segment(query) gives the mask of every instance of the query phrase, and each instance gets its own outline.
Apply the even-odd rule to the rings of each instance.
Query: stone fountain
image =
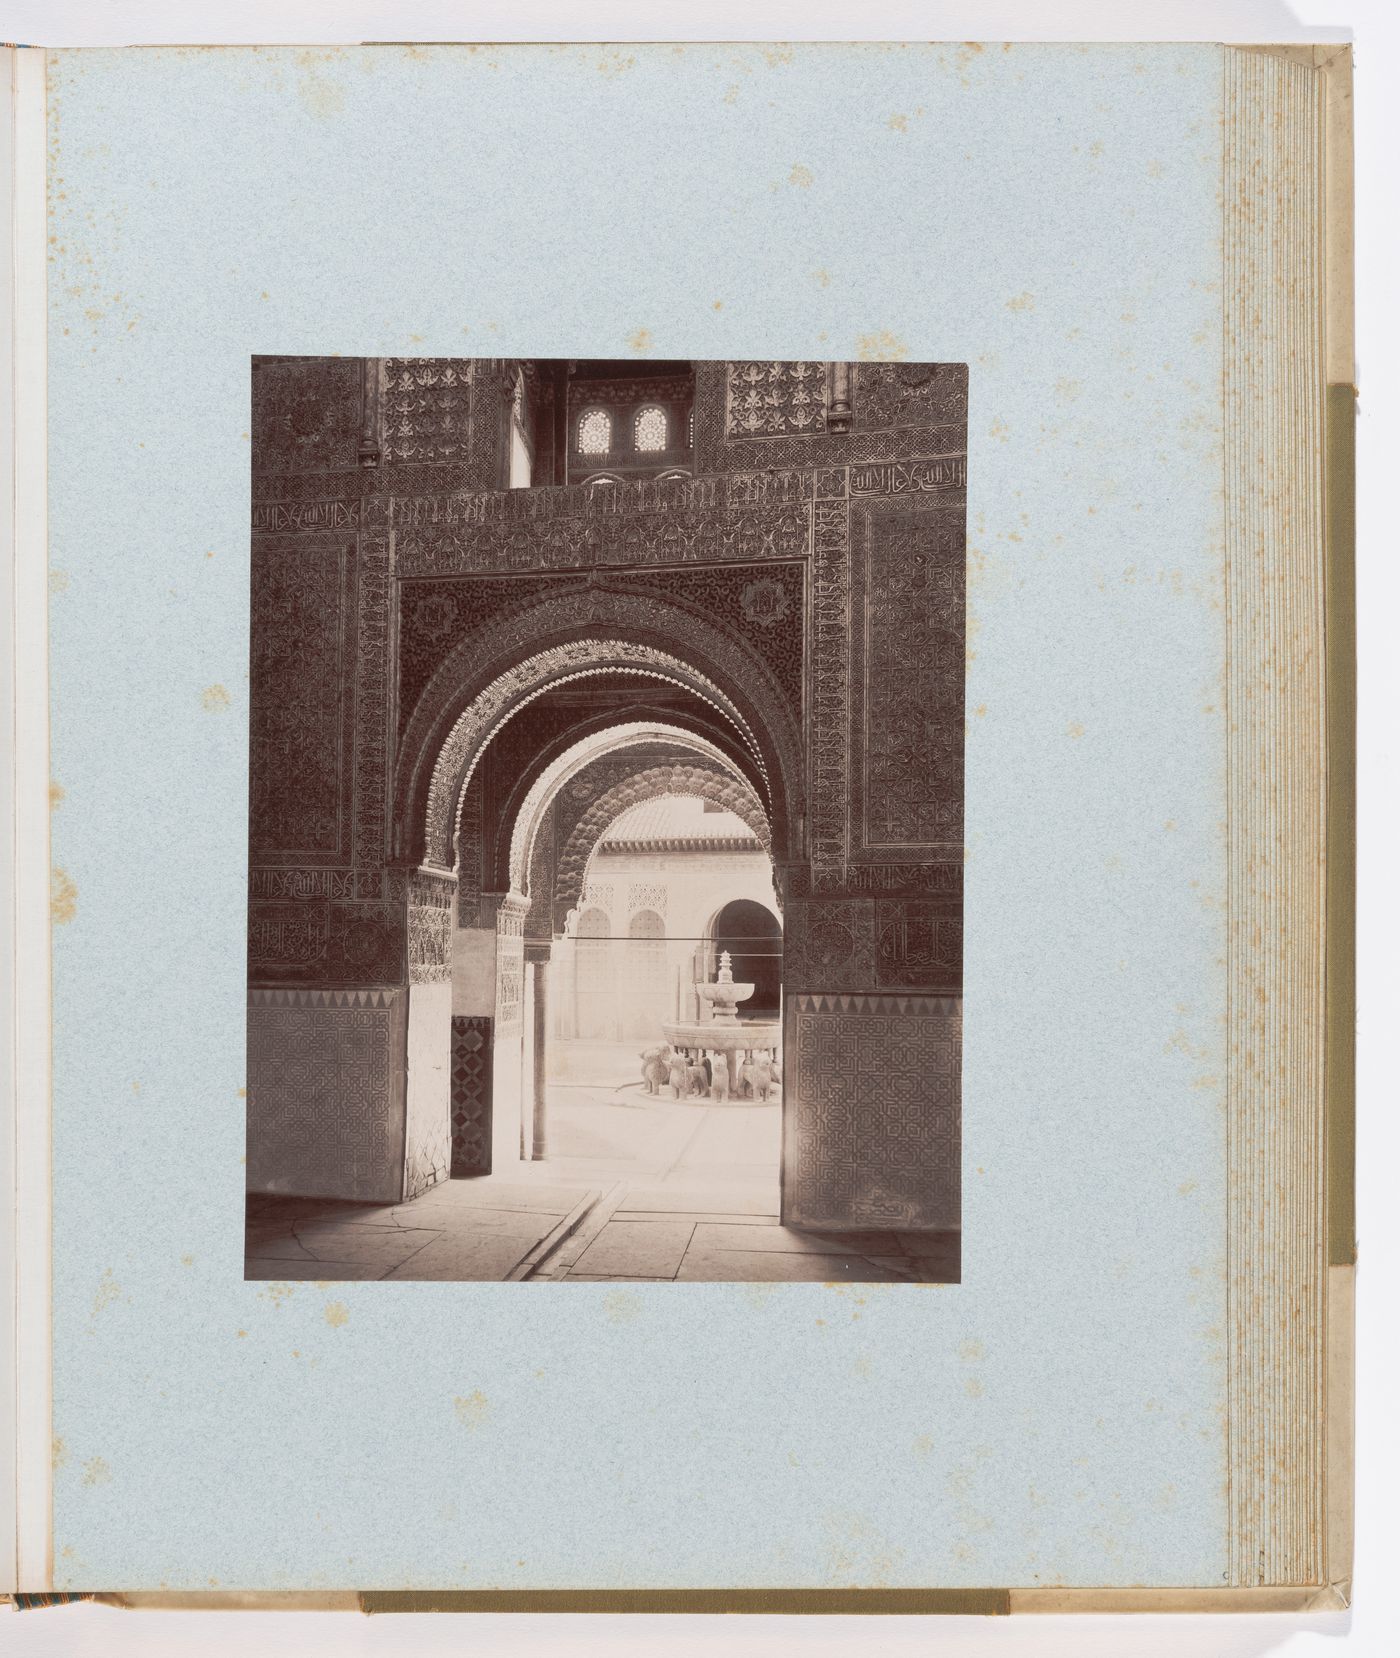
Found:
[[[715,983],[696,982],[695,989],[711,1015],[693,1023],[664,1023],[661,1029],[684,1063],[687,1080],[710,1057],[712,1076],[710,1092],[714,1099],[740,1098],[747,1082],[756,1100],[766,1098],[781,1082],[777,1059],[781,1038],[781,1025],[776,1021],[740,1021],[735,1007],[753,995],[754,984],[734,982],[730,952],[722,951]],[[691,1092],[689,1086],[677,1092]]]

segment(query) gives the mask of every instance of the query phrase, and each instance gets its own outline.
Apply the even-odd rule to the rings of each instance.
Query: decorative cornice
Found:
[[[595,856],[611,856],[623,854],[642,854],[654,852],[699,852],[722,851],[744,852],[763,851],[763,844],[755,837],[657,837],[632,840],[611,840],[600,843],[595,852]]]
[[[886,994],[827,994],[797,993],[791,998],[797,1013],[867,1013],[961,1018],[963,999],[959,996],[942,996]]]
[[[402,987],[351,989],[249,988],[249,1007],[376,1009],[389,1009],[404,993]]]

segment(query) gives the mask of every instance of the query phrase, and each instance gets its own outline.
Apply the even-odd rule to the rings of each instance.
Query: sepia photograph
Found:
[[[950,363],[261,357],[252,359],[246,1279],[255,1280],[959,1283],[961,1204],[967,366]]]
[[[403,1641],[449,1612],[507,1648],[527,1621],[578,1631],[748,1614],[756,1648],[835,1616],[1010,1632],[1090,1623],[1315,1628],[1350,1618],[1356,1403],[1379,1374],[1357,1346],[1356,896],[1358,347],[1352,317],[1354,102],[1378,56],[1312,28],[1089,40],[1049,18],[1004,40],[855,31],[823,0],[810,38],[766,39],[758,10],[713,39],[637,8],[628,29],[380,28],[351,16],[344,45],[277,14],[280,43],[8,47],[13,165],[13,1045],[10,1579],[17,1606],[358,1619]]]

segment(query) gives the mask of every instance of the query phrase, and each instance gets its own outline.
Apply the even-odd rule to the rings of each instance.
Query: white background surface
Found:
[[[1325,1652],[1339,1638],[1351,1653],[1388,1655],[1400,1642],[1400,1614],[1393,1587],[1397,1480],[1395,1395],[1397,1249],[1394,1101],[1387,1037],[1400,984],[1395,965],[1394,750],[1396,577],[1383,493],[1400,436],[1394,416],[1396,240],[1394,77],[1399,69],[1395,0],[1280,5],[1258,0],[1211,4],[915,3],[672,3],[330,4],[299,0],[235,4],[6,3],[0,0],[0,38],[37,44],[111,44],[127,42],[429,40],[434,39],[855,38],[1355,40],[1357,46],[1359,461],[1359,595],[1361,678],[1360,1004],[1358,1201],[1361,1242],[1358,1360],[1357,1602],[1353,1612],[1306,1618],[773,1619],[472,1617],[360,1618],[350,1615],[241,1615],[129,1614],[84,1606],[0,1617],[0,1653],[400,1653],[654,1653],[837,1653],[1242,1654]]]

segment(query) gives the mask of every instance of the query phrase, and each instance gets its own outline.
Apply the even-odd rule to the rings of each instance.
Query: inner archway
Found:
[[[700,1213],[780,1213],[781,1073],[776,1019],[762,1033],[767,1047],[726,1059],[696,1040],[682,1052],[674,1033],[713,1016],[712,1001],[696,990],[716,976],[713,946],[715,906],[748,903],[767,918],[764,1012],[776,1016],[779,998],[767,988],[780,969],[781,937],[765,777],[751,769],[727,722],[699,724],[676,686],[665,717],[636,718],[640,708],[620,690],[611,721],[596,718],[603,701],[592,687],[581,719],[571,726],[572,678],[499,722],[468,772],[454,838],[459,899],[452,968],[453,1026],[483,1020],[492,1028],[492,1156],[484,1163],[452,1156],[458,1178],[527,1179],[613,1192],[620,1203],[634,1186],[669,1204],[680,1191]],[[454,1131],[471,1116],[453,1106]],[[753,1057],[764,1061],[760,1076],[744,1066]]]
[[[630,759],[600,753],[581,769],[560,768],[560,778],[606,785],[580,810],[565,781],[552,801],[531,792],[525,952],[543,952],[545,927],[531,918],[551,893],[550,858],[538,855],[541,844],[553,844],[554,881],[578,856],[580,833],[587,842],[576,900],[550,938],[548,966],[532,978],[529,994],[547,997],[542,1023],[537,1006],[526,1029],[538,1033],[520,1083],[523,1145],[546,1148],[524,1166],[529,1176],[604,1189],[621,1214],[778,1215],[782,1109],[780,1055],[775,1036],[781,1000],[781,941],[771,856],[754,825],[729,807],[720,783],[703,794],[671,792],[667,782],[695,775],[692,767],[648,764],[648,752],[634,749]],[[761,968],[762,999],[742,1028],[773,1047],[741,1047],[731,1068],[719,1022],[723,1015],[696,986],[714,984],[719,938],[747,950],[732,978],[745,984],[750,964]],[[716,897],[725,930],[716,932]],[[618,1234],[640,1242],[643,1231]]]

